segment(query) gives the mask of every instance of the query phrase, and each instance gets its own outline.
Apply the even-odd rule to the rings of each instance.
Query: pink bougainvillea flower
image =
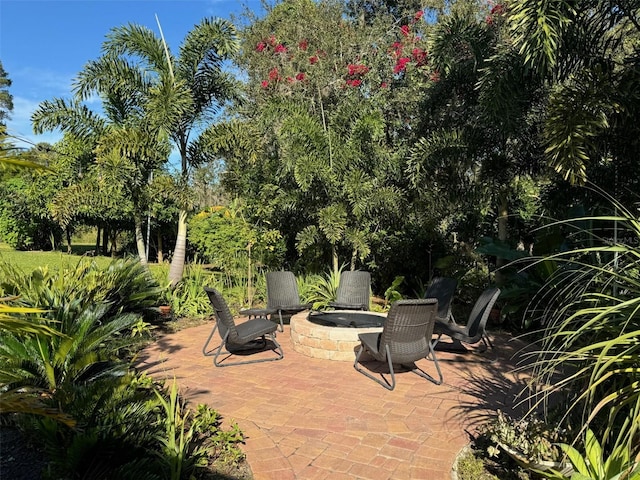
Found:
[[[410,31],[410,29],[408,25],[403,25],[400,27],[401,33],[405,37],[409,35]]]
[[[317,63],[319,59],[318,56],[314,55],[314,56],[309,57],[309,63],[313,65]]]
[[[389,49],[389,53],[393,56],[397,57],[401,56],[403,48],[403,44],[400,42],[397,42],[397,41],[393,43]]]
[[[423,17],[424,13],[423,10],[420,10],[415,13],[414,18],[415,20],[419,20]]]
[[[265,42],[259,42],[256,46],[256,51],[261,52],[263,52],[267,46]]]
[[[439,82],[440,80],[440,75],[439,71],[435,70],[430,76],[430,80],[434,82]]]
[[[359,87],[362,83],[363,82],[359,79],[351,79],[346,81],[347,85],[351,86],[352,87]]]
[[[290,83],[294,83],[295,79],[293,77],[289,76],[287,76],[286,79],[287,82]]]
[[[369,71],[369,67],[363,64],[348,64],[347,69],[348,67],[348,75],[351,76],[360,76],[365,74]]]
[[[397,60],[397,61],[393,71],[397,74],[402,72],[406,70],[406,65],[412,60],[408,57],[402,57]]]
[[[505,13],[505,5],[500,3],[493,6],[490,12],[491,15],[501,15]]]
[[[266,80],[263,80],[261,83],[261,87],[264,89],[268,88],[269,84],[270,83]]]
[[[272,70],[270,70],[268,75],[270,80],[278,80],[279,76],[279,72],[276,66]]]
[[[412,56],[414,61],[416,62],[417,66],[422,66],[426,64],[427,62],[427,52],[419,48],[414,48],[412,51]]]
[[[275,48],[275,53],[285,53],[287,52],[287,48],[283,45],[282,44],[278,44]]]
[[[493,25],[494,21],[492,16],[491,15],[487,15],[485,20],[487,25]]]
[[[277,42],[276,37],[273,35],[271,35],[268,40],[268,42],[271,46],[275,46]]]
[[[300,81],[304,81],[306,77],[305,74],[306,73],[300,72],[295,76],[296,80]]]
[[[301,51],[306,51],[308,47],[308,41],[305,39],[304,39],[300,41],[298,45]]]
[[[380,88],[388,88],[388,83],[386,82],[382,82],[380,86]]]

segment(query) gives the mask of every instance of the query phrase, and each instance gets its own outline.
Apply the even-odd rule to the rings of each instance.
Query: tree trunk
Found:
[[[102,255],[106,256],[107,254],[108,256],[108,244],[110,233],[110,229],[108,226],[104,226],[102,232]]]
[[[162,234],[161,230],[158,230],[157,237],[157,263],[162,265],[163,261],[163,245]]]
[[[101,227],[97,225],[96,243],[95,241],[94,255],[97,256],[100,254],[101,236]]]
[[[67,246],[67,253],[70,254],[72,253],[72,239],[71,230],[68,226],[65,230]]]
[[[113,228],[109,230],[111,239],[111,249],[110,253],[112,258],[116,258],[117,248],[117,229]]]
[[[499,199],[498,222],[498,239],[502,242],[507,242],[508,238],[508,202],[506,194],[502,194]],[[501,285],[504,283],[504,276],[499,269],[508,263],[508,260],[497,256],[496,263],[497,270],[495,274],[495,278],[496,284]]]
[[[247,247],[248,255],[248,262],[247,271],[248,275],[247,280],[247,296],[249,308],[252,308],[253,295],[252,262],[252,258],[251,251],[252,245],[250,241]]]
[[[174,287],[181,280],[184,270],[186,249],[187,219],[188,214],[186,210],[182,210],[179,212],[178,231],[174,250],[169,272],[168,277],[171,287]]]
[[[337,249],[336,245],[332,245],[332,256],[333,270],[336,277],[339,275],[339,262]]]
[[[147,267],[147,261],[142,226],[142,217],[137,213],[133,213],[135,232],[136,246],[140,262],[143,266]]]

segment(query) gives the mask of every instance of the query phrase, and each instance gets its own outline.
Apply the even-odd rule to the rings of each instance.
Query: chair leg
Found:
[[[274,334],[269,334],[270,339],[275,346],[272,350],[278,355],[274,358],[258,359],[239,362],[223,363],[226,359],[234,355],[233,353],[223,349],[227,339],[226,334],[214,353],[208,352],[207,353],[203,347],[203,352],[205,356],[213,356],[214,358],[213,362],[216,367],[225,367],[230,366],[264,362],[280,360],[283,359],[284,355],[282,347],[277,341]],[[267,341],[264,335],[262,337],[262,345],[266,347]],[[209,342],[213,333],[213,331],[205,344],[205,348]],[[226,355],[222,360],[218,360],[221,354]]]
[[[207,347],[217,329],[217,322],[216,322],[203,347],[203,355],[206,356],[212,356],[213,354],[209,352],[207,352]]]
[[[494,346],[486,332],[485,332],[481,338],[487,348],[489,348],[490,347],[493,351],[494,347]]]
[[[360,348],[356,354],[356,358],[354,364],[354,368],[360,373],[375,381],[377,383],[389,390],[393,390],[396,384],[394,371],[388,346],[386,346],[387,359],[392,381],[390,384],[381,374],[384,381],[377,378],[358,366],[360,357],[364,350],[365,350],[364,345],[361,344]]]
[[[278,330],[281,332],[284,332],[283,320],[282,315],[282,311],[280,310],[278,310],[279,319],[279,323],[280,325]]]
[[[443,382],[443,377],[434,349],[435,345],[431,343],[429,345],[429,352],[426,358],[432,360],[436,368],[438,374],[439,380],[436,380],[431,376],[418,367],[416,365],[411,371],[419,376],[428,380],[432,382],[437,385],[441,385]]]

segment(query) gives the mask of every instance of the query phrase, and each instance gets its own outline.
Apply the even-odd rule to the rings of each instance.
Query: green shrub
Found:
[[[517,452],[527,459],[534,461],[558,461],[562,453],[555,443],[564,439],[564,432],[557,427],[551,427],[541,420],[533,415],[517,420],[511,418],[502,412],[498,410],[496,418],[483,428],[483,434],[489,438],[494,444],[487,449],[490,456],[497,455],[498,451],[494,446],[499,445],[504,445]]]
[[[482,459],[477,457],[471,449],[459,457],[457,461],[457,474],[458,480],[500,480],[495,475],[488,473],[485,469],[485,465]]]
[[[175,389],[167,392],[148,378],[132,371],[127,361],[129,349],[148,327],[141,314],[158,301],[158,286],[139,265],[118,261],[102,271],[96,271],[95,266],[82,264],[75,268],[61,271],[37,270],[27,275],[5,266],[4,290],[21,296],[10,301],[11,309],[4,305],[0,312],[0,406],[5,407],[18,398],[24,407],[15,419],[48,456],[49,462],[44,478],[54,479],[79,478],[163,480],[169,471],[175,479],[193,478],[194,470],[218,459],[233,463],[244,457],[237,446],[244,439],[236,424],[224,432],[218,413],[206,407],[200,407],[194,415],[185,408]],[[34,319],[33,328],[23,328],[29,318]],[[35,312],[23,306],[37,306],[42,308]]]
[[[299,294],[302,302],[307,303],[312,303],[312,309],[322,309],[328,306],[329,302],[334,301],[336,298],[340,275],[342,268],[337,273],[330,271],[323,276],[318,274],[304,275],[298,275],[297,278]]]
[[[281,264],[285,251],[284,244],[281,234],[275,230],[262,228],[248,223],[237,210],[219,206],[199,212],[189,222],[188,237],[190,243],[200,256],[215,267],[228,274],[235,275],[239,272],[246,272],[249,261],[256,265],[264,265],[270,267],[276,267]]]

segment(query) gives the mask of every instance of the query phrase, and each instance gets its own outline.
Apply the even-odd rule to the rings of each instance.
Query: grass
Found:
[[[40,267],[47,267],[55,269],[67,268],[72,267],[82,260],[88,258],[96,262],[99,268],[103,268],[109,265],[113,259],[111,256],[94,255],[88,256],[88,252],[93,252],[94,245],[76,243],[73,247],[72,253],[68,254],[60,251],[21,251],[15,250],[6,244],[0,242],[0,262],[5,262],[13,265],[25,272],[30,272]],[[150,269],[160,268],[160,265],[150,264]]]
[[[58,251],[18,251],[11,248],[5,244],[0,243],[0,261],[11,264],[26,272],[29,272],[41,267],[47,266],[51,268],[65,268],[74,266],[83,258],[87,258],[83,255],[78,253],[69,254]],[[105,267],[112,261],[112,257],[102,256],[90,257],[101,267]]]

